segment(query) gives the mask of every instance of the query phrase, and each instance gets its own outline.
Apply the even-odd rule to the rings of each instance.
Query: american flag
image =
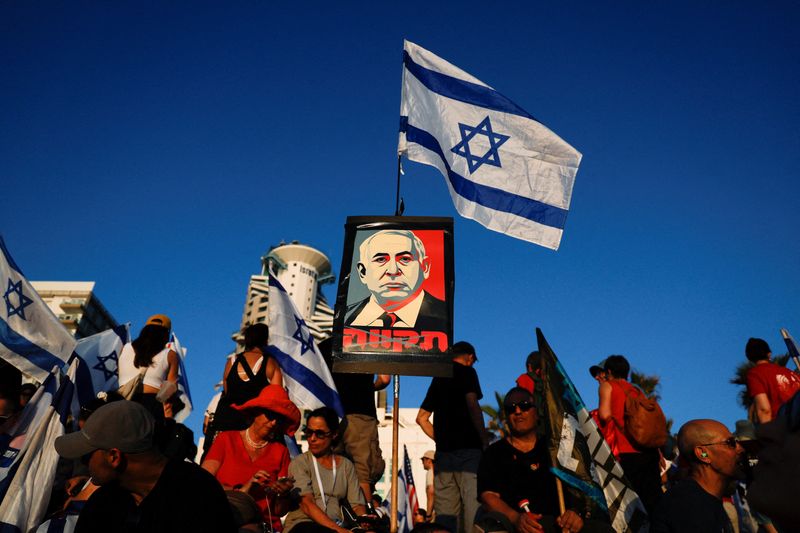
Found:
[[[419,508],[414,481],[413,478],[412,467],[406,446],[404,444],[404,462],[403,471],[408,499],[408,511],[407,516],[410,516],[410,522],[413,523],[413,518],[416,514]]]

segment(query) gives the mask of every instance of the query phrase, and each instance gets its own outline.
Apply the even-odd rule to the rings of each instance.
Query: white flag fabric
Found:
[[[571,199],[575,177],[582,157],[580,153],[520,107],[484,83],[416,44],[404,40],[404,64],[401,105],[401,119],[398,153],[414,161],[437,167],[443,174],[456,209],[462,216],[475,220],[490,229],[556,250],[560,243]]]
[[[409,533],[413,527],[413,518],[412,509],[409,498],[407,483],[402,469],[399,468],[397,480],[398,480],[397,529],[398,533]]]
[[[284,384],[290,398],[299,408],[312,410],[324,406],[332,407],[342,418],[344,413],[332,376],[314,340],[308,327],[287,292],[276,278],[270,274],[269,281],[269,324],[270,330],[268,352],[277,362],[282,369]]]
[[[187,353],[187,349],[183,347],[173,331],[171,339],[170,348],[178,354],[179,358],[179,362],[178,391],[180,400],[186,405],[182,410],[175,414],[174,418],[178,422],[183,422],[191,413],[193,408],[186,369],[184,362]]]
[[[0,304],[0,357],[38,381],[44,382],[54,365],[63,368],[73,352],[76,341],[35,291],[11,256],[1,236],[0,239],[0,289],[3,295],[3,300]]]
[[[0,531],[17,531],[26,532],[37,526],[43,521],[49,501],[50,493],[49,487],[53,486],[58,459],[54,444],[55,439],[65,433],[65,425],[74,395],[74,382],[78,360],[73,360],[65,376],[55,367],[29,403],[38,402],[31,410],[39,412],[43,407],[43,415],[31,420],[31,424],[24,428],[25,434],[24,443],[16,454],[13,462],[5,472],[0,487]]]
[[[118,359],[124,345],[130,342],[130,324],[126,323],[105,331],[78,340],[75,352],[82,362],[77,371],[77,388],[82,404],[96,397],[99,392],[113,391],[119,389],[118,376]]]

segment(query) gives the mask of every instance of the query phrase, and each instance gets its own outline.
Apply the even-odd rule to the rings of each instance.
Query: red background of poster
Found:
[[[445,264],[443,230],[412,230],[415,235],[423,242],[427,254],[431,262],[431,268],[429,277],[423,284],[423,289],[427,292],[439,299],[446,300],[446,296],[444,288],[444,268]]]

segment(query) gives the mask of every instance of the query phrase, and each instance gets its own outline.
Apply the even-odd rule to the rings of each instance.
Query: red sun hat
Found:
[[[289,398],[287,393],[281,386],[272,384],[264,387],[258,396],[240,405],[231,405],[235,409],[241,411],[256,409],[268,410],[283,416],[288,423],[285,433],[289,436],[293,436],[299,427],[301,418],[301,414],[299,410]]]

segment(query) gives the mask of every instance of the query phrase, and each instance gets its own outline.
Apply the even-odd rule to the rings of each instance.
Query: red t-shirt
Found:
[[[773,418],[775,417],[779,408],[790,399],[800,388],[800,376],[785,367],[772,363],[764,363],[756,365],[748,371],[746,378],[748,395],[753,398],[758,394],[762,393],[767,394]]]
[[[216,437],[205,459],[221,462],[215,478],[223,485],[228,486],[244,485],[258,470],[265,470],[270,476],[273,481],[288,475],[288,469],[290,458],[288,450],[283,442],[269,442],[254,462],[250,459],[239,431],[223,431]],[[267,508],[268,502],[271,509],[274,508],[273,496],[256,498],[256,502],[261,510],[265,521],[270,521],[270,515]],[[280,517],[273,514],[271,522],[273,527],[277,532],[281,530]]]
[[[625,425],[624,420],[625,403],[627,398],[626,392],[631,395],[641,395],[641,391],[627,381],[620,379],[611,379],[607,381],[612,386],[611,399],[611,410],[613,425],[615,429],[614,439],[619,454],[630,453],[641,453],[630,442],[627,437],[624,430]]]

